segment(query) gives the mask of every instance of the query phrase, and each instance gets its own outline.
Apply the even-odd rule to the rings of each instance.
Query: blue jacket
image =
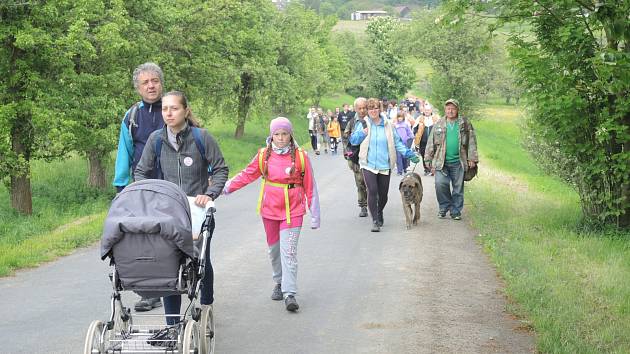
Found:
[[[135,121],[136,126],[131,127],[131,134],[129,128],[129,116],[131,108],[127,111],[121,124],[115,168],[113,185],[120,189],[132,182],[131,174],[135,169],[141,157],[146,143],[151,133],[164,127],[164,123],[162,115],[161,100],[151,104],[141,101],[138,104],[138,109]],[[151,177],[157,179],[157,175]]]
[[[370,137],[369,146],[367,154],[367,167],[377,170],[386,170],[390,169],[390,159],[385,130],[385,121],[381,116],[381,121],[379,125],[375,125],[371,119],[367,118],[366,121],[370,123]],[[394,146],[395,150],[401,153],[404,157],[409,158],[415,155],[413,151],[407,148],[403,142],[395,129],[392,129]],[[367,136],[362,129],[356,129],[351,135],[349,140],[352,145],[360,145]]]

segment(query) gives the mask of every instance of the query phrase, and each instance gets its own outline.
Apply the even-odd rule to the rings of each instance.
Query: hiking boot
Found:
[[[299,308],[299,306],[294,296],[295,295],[288,295],[285,299],[285,303],[286,309],[287,311],[294,312],[298,310]]]
[[[379,232],[380,230],[379,222],[375,220],[374,222],[373,220],[373,226],[372,224],[371,232]]]
[[[151,309],[156,308],[162,306],[161,299],[159,298],[141,298],[134,306],[135,311],[140,312],[153,310]]]
[[[461,214],[457,214],[455,215],[451,215],[451,218],[454,220],[461,220]]]
[[[281,284],[276,284],[272,292],[271,299],[275,301],[279,301],[283,299],[283,294],[281,288]]]
[[[361,210],[359,214],[359,217],[366,217],[368,216],[368,212],[366,207],[361,207]]]
[[[445,210],[441,210],[439,211],[437,216],[442,219],[446,217],[446,215],[447,211]]]

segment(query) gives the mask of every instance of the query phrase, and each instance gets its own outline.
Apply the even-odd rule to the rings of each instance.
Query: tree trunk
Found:
[[[90,151],[88,154],[88,163],[89,167],[88,182],[88,186],[93,187],[100,189],[104,189],[107,187],[105,170],[102,159],[103,155],[98,151]]]
[[[630,229],[630,182],[627,182],[621,186],[621,197],[625,199],[625,205],[624,212],[619,218],[619,227]],[[626,140],[623,144],[623,151],[630,152],[630,140]],[[624,120],[624,125],[630,128],[630,113],[626,113]]]
[[[253,100],[252,94],[253,76],[248,73],[241,73],[241,83],[239,91],[239,99],[237,119],[237,125],[234,137],[236,139],[240,139],[244,134],[245,123],[247,119],[249,111],[251,107]]]
[[[11,207],[20,213],[28,215],[32,215],[32,194],[30,182],[30,158],[32,138],[32,129],[30,113],[22,112],[18,112],[15,120],[11,129],[11,136],[12,150],[15,155],[25,161],[21,166],[16,166],[11,173],[10,183]]]
[[[30,169],[27,168],[24,175],[16,176],[11,176],[10,185],[11,203],[11,207],[20,213],[28,215],[32,215],[32,195],[30,181]]]

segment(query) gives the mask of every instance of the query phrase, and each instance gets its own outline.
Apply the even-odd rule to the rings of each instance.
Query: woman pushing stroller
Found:
[[[312,229],[319,228],[320,220],[319,198],[310,160],[305,151],[298,147],[293,137],[292,123],[286,118],[278,117],[270,122],[270,137],[267,138],[266,147],[260,149],[248,166],[225,184],[224,194],[232,193],[262,177],[261,189],[258,203],[258,207],[265,230],[275,285],[270,299],[279,301],[284,299],[286,310],[293,312],[298,310],[299,306],[295,298],[297,291],[297,246],[304,214],[306,214],[306,205],[310,209]]]
[[[134,174],[136,181],[150,178],[154,170],[164,180],[175,183],[189,196],[195,197],[195,204],[202,207],[219,196],[228,177],[228,169],[216,140],[205,130],[200,128],[191,111],[186,97],[182,92],[172,91],[162,96],[162,115],[165,123],[165,127],[152,133],[148,139],[142,155]],[[202,307],[213,305],[213,270],[210,262],[209,247],[207,247],[205,258],[206,271],[202,283],[200,300]],[[181,295],[172,295],[164,298],[164,311],[166,315],[180,314]],[[175,316],[167,316],[166,321],[168,326],[175,324],[180,320]],[[209,184],[210,169],[212,173],[212,185]]]

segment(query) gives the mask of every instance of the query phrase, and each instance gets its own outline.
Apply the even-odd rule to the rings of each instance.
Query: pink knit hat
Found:
[[[289,134],[293,135],[293,131],[291,122],[287,118],[283,117],[278,117],[274,119],[273,119],[270,124],[270,134],[273,135],[277,130],[282,129],[286,130]]]

